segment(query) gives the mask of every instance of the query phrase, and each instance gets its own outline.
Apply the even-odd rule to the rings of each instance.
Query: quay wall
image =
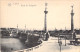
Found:
[[[29,52],[42,46],[42,43],[38,45],[33,47],[21,50],[13,51],[11,52]]]

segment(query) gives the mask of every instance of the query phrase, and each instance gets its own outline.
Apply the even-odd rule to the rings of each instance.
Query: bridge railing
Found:
[[[42,44],[38,45],[37,46],[26,49],[14,51],[11,52],[29,52],[42,46]]]

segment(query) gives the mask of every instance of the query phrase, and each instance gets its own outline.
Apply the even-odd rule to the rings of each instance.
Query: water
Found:
[[[1,44],[0,42],[1,48],[1,50],[4,52],[8,51],[13,50],[17,50],[26,49],[27,48],[24,43],[22,43],[19,39],[15,38],[1,38]],[[5,50],[6,51],[4,51],[4,50]]]

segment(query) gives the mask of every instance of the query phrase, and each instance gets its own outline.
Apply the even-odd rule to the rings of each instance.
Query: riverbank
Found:
[[[12,51],[13,52],[29,52],[38,48],[42,46],[42,43],[40,44],[30,48],[20,50]]]
[[[1,52],[10,52],[14,50],[19,50],[27,48],[24,44],[24,43],[19,40],[21,39],[15,38],[1,38],[1,44],[0,42],[1,48]]]
[[[16,38],[1,38],[1,44],[0,42],[1,48],[1,52],[9,52],[19,50],[26,49],[37,46],[38,45],[40,44],[35,44],[34,46],[30,46],[23,43],[20,39]]]

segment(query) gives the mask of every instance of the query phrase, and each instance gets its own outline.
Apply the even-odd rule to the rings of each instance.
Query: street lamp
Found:
[[[65,28],[65,47],[66,45],[66,37],[67,39],[66,34],[67,34],[66,27]]]
[[[59,42],[59,37],[60,37],[58,33],[58,44]]]
[[[65,35],[65,47],[66,45],[66,33]]]
[[[61,44],[62,46],[61,36],[60,38],[59,44],[60,48],[60,52],[61,52]]]
[[[28,41],[28,36],[30,33],[28,31],[27,38],[27,43]]]

